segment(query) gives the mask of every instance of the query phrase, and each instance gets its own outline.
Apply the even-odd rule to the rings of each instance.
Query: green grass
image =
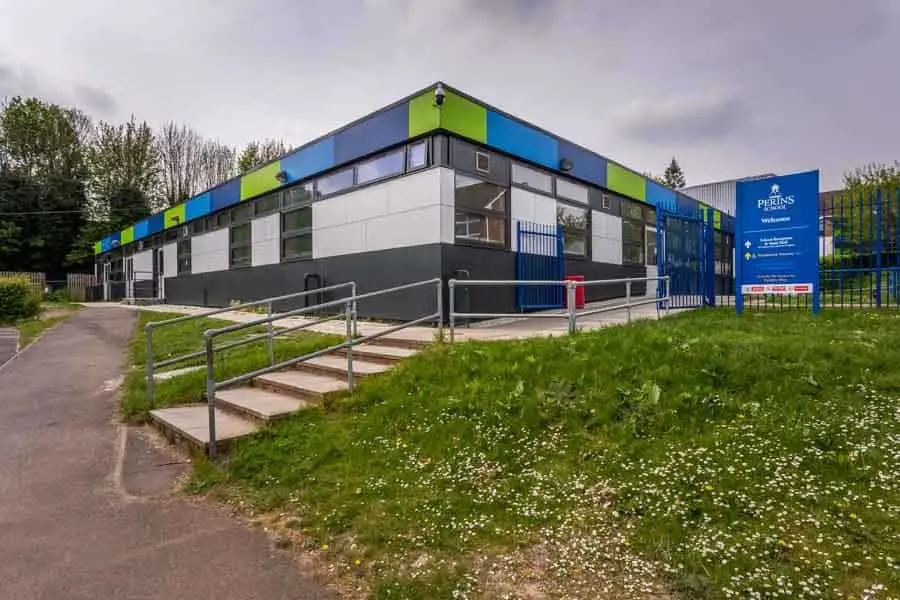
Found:
[[[144,328],[147,322],[171,319],[183,315],[142,310],[127,352],[132,368],[126,376],[121,406],[122,415],[126,421],[137,423],[145,420],[149,409],[146,386],[146,339]],[[153,332],[153,356],[157,362],[204,349],[203,334],[206,330],[231,325],[229,321],[213,319],[197,319],[187,322],[159,328]],[[264,367],[269,364],[266,341],[257,341],[236,348],[216,353],[215,375],[219,381]],[[205,388],[205,369],[185,374],[166,381],[156,381],[155,386],[155,407],[164,407],[203,401]],[[341,342],[338,337],[308,332],[298,332],[277,337],[275,343],[275,361],[293,358]],[[246,337],[265,332],[266,328],[257,326],[215,338],[217,347]],[[200,358],[166,367],[158,370],[177,369],[194,365],[205,365],[205,356]]]
[[[484,598],[529,597],[524,590],[538,590],[553,598],[645,598],[654,593],[686,598],[859,598],[883,585],[876,598],[900,596],[900,314],[826,311],[821,317],[776,311],[737,318],[729,311],[711,311],[554,339],[438,346],[401,365],[387,376],[369,381],[331,410],[312,409],[235,445],[226,464],[199,464],[191,488],[241,502],[250,511],[272,515],[305,547],[317,551],[342,577],[361,582],[370,598]]]
[[[40,316],[36,318],[23,320],[17,323],[16,327],[19,333],[19,343],[20,349],[23,349],[35,341],[41,335],[48,330],[70,317],[73,313],[77,311],[80,307],[70,304],[48,303],[42,303],[42,312],[53,309],[56,314],[52,316]],[[66,314],[59,313],[62,309],[68,311]]]

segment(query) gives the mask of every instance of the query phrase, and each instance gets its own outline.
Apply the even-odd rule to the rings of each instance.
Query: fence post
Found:
[[[208,331],[204,333],[206,352],[206,392],[208,408],[209,443],[208,452],[211,458],[215,459],[217,455],[217,445],[215,415],[215,400],[216,386],[214,372],[213,338]]]
[[[357,293],[357,286],[354,280],[351,284],[351,294],[353,298],[352,304],[353,320],[353,326],[352,333],[355,338],[359,335],[358,330],[358,303],[356,299]]]
[[[274,325],[271,319],[268,323],[268,348],[269,364],[270,366],[274,365],[275,358],[274,353]],[[267,304],[267,315],[270,320],[273,315],[273,305],[271,299]]]
[[[353,308],[354,300],[347,302],[345,310],[346,318],[347,357],[347,373],[348,389],[351,394],[354,389],[353,360],[353,343],[354,339],[353,332],[353,320],[354,312]]]
[[[153,323],[150,322],[145,325],[146,351],[146,384],[148,403],[150,409],[154,409],[155,399],[154,361],[154,352],[152,340],[152,335]]]
[[[632,318],[631,302],[632,298],[632,281],[629,279],[626,283],[626,323],[630,323]]]
[[[436,286],[437,302],[438,328],[438,338],[440,342],[444,342],[443,309],[443,282],[442,278],[439,278]]]
[[[456,280],[452,278],[448,280],[449,308],[449,313],[448,317],[449,325],[449,340],[451,344],[455,341],[455,292]]]
[[[576,281],[566,281],[567,302],[568,322],[568,330],[569,334],[575,334],[577,327],[576,302]]]
[[[883,219],[882,190],[879,188],[876,193],[876,226],[877,228],[875,253],[876,257],[876,307],[880,308],[882,304],[881,300],[882,294],[883,268],[882,256],[883,248]]]
[[[671,301],[671,281],[670,283],[671,276],[667,275],[665,278],[665,285],[666,309],[666,316],[670,315]]]

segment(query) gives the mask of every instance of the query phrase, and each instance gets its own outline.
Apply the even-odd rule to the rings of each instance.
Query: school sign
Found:
[[[737,183],[735,260],[737,285],[736,306],[738,314],[743,311],[743,295],[812,295],[813,313],[819,313],[818,205],[819,171],[801,173]]]

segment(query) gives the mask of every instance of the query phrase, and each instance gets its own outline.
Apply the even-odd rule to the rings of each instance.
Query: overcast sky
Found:
[[[0,97],[24,93],[80,107],[97,118],[123,121],[132,113],[155,124],[170,119],[189,123],[203,134],[236,145],[256,138],[279,137],[296,146],[438,80],[640,171],[661,172],[672,155],[679,157],[690,185],[751,174],[821,168],[824,188],[838,186],[843,170],[867,162],[900,160],[900,0],[469,0],[0,0]]]

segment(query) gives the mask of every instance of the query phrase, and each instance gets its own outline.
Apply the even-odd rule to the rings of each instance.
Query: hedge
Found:
[[[34,292],[31,284],[26,278],[0,278],[0,324],[10,324],[19,320],[39,316],[41,298]]]

